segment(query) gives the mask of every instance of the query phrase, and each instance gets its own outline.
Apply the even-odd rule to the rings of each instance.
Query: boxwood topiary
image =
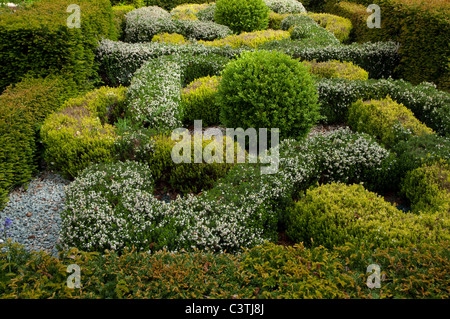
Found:
[[[217,98],[220,109],[220,119],[225,126],[235,128],[241,127],[245,129],[250,128],[280,128],[280,138],[306,136],[307,133],[320,117],[317,101],[317,92],[312,79],[306,67],[299,62],[282,53],[261,50],[253,52],[243,52],[239,58],[230,62],[222,72],[222,79],[218,88]]]
[[[244,31],[248,32],[267,29],[269,20],[268,18],[269,10],[263,0],[218,0],[216,2],[214,20],[218,23],[228,26],[234,33],[239,33]]]
[[[450,236],[448,232],[449,222],[448,214],[437,214],[417,215],[400,211],[392,204],[386,201],[379,195],[367,190],[361,185],[356,184],[348,185],[336,183],[322,185],[308,190],[305,195],[288,210],[288,220],[287,235],[296,242],[303,242],[308,245],[322,245],[330,249],[348,242],[362,244],[373,244],[377,247],[392,247],[403,246],[416,242],[427,242],[431,243],[442,240],[448,240]]]

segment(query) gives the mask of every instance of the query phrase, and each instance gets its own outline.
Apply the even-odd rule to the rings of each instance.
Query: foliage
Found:
[[[198,43],[204,44],[206,45],[222,47],[223,46],[230,46],[233,48],[245,46],[244,47],[256,48],[264,43],[271,41],[278,40],[291,37],[290,36],[289,32],[281,30],[272,30],[268,29],[270,30],[265,30],[249,32],[243,32],[238,35],[234,35],[228,36],[222,39],[211,41],[199,41]]]
[[[38,132],[42,123],[47,116],[58,109],[65,100],[78,94],[77,87],[72,80],[57,76],[49,76],[45,78],[24,78],[21,82],[8,86],[0,97],[0,210],[6,201],[9,191],[14,187],[24,184],[38,171],[42,150],[39,144]]]
[[[152,39],[152,42],[167,43],[181,44],[185,44],[188,43],[185,39],[183,35],[175,33],[170,33],[172,34],[166,33],[156,34]]]
[[[68,15],[66,9],[72,2],[68,0],[40,0],[13,14],[3,14],[0,23],[0,58],[2,65],[0,72],[0,91],[10,84],[19,82],[26,74],[36,77],[44,77],[51,74],[63,75],[73,79],[80,86],[98,82],[97,66],[94,60],[95,56],[95,50],[101,37],[116,39],[111,3],[107,0],[82,0],[77,2],[83,15],[83,21],[80,28],[67,28]]]
[[[316,101],[317,97],[315,86],[305,66],[282,53],[263,51],[243,52],[239,59],[231,61],[222,72],[222,79],[218,88],[217,102],[220,108],[220,120],[227,127],[255,128],[280,129],[280,138],[305,136],[309,130],[319,118],[319,112]]]
[[[216,0],[214,19],[217,23],[228,26],[234,33],[249,32],[267,29],[268,25],[268,18],[269,10],[263,0]]]
[[[105,120],[109,119],[114,120],[123,112],[125,100],[125,88],[107,88],[103,87],[88,93],[82,97],[69,99],[58,112],[51,114],[45,121],[41,129],[41,138],[45,149],[44,158],[51,168],[61,173],[68,178],[73,178],[82,170],[92,163],[112,160],[112,149],[116,135],[115,128]]]
[[[134,10],[136,8],[132,5],[117,5],[112,7],[113,12],[114,16],[114,21],[116,29],[118,39],[121,40],[123,39],[124,31],[126,23],[125,14],[129,12]]]
[[[352,24],[350,20],[346,18],[330,14],[324,13],[309,13],[308,15],[312,17],[319,25],[323,27],[328,31],[334,34],[334,35],[340,42],[345,43],[349,41],[352,28]]]
[[[291,36],[291,40],[302,40],[302,41],[310,39],[318,45],[334,45],[339,44],[339,40],[334,36],[334,34],[328,31],[322,27],[315,23],[306,23],[302,24],[297,24],[293,26],[288,30]]]
[[[196,20],[198,19],[196,14],[200,11],[210,7],[210,4],[206,3],[198,4],[190,3],[186,3],[188,4],[183,4],[178,6],[174,8],[170,11],[171,16],[173,19],[190,20]]]
[[[302,242],[310,246],[322,245],[330,249],[336,246],[340,246],[348,242],[355,244],[373,244],[377,247],[404,247],[411,243],[422,242],[434,243],[434,242],[449,239],[448,231],[449,223],[448,215],[442,214],[425,214],[417,215],[401,211],[377,194],[367,190],[359,184],[348,185],[337,183],[329,183],[308,190],[305,195],[288,210],[288,225],[286,233],[294,242]]]
[[[284,14],[288,13],[291,14],[295,14],[306,13],[306,10],[302,4],[302,3],[296,0],[263,0],[270,10],[280,14]]]
[[[188,126],[193,124],[195,120],[202,120],[202,125],[206,126],[219,124],[219,115],[220,111],[215,100],[218,86],[221,78],[217,76],[212,77],[208,76],[207,77],[203,77],[193,81],[182,91],[182,101],[184,116],[184,123],[188,125]]]
[[[368,73],[363,69],[355,65],[351,62],[342,62],[335,60],[325,62],[309,61],[304,61],[303,63],[310,67],[310,72],[322,78],[341,78],[349,80],[368,80]]]
[[[448,214],[450,210],[450,167],[447,161],[441,160],[431,164],[426,164],[407,173],[401,185],[401,191],[410,202],[412,211],[416,213],[427,212],[433,212],[442,211]]]
[[[367,101],[359,100],[351,105],[348,111],[348,123],[351,128],[359,132],[364,132],[377,138],[385,146],[390,147],[400,140],[409,138],[412,135],[416,135],[433,134],[433,131],[414,117],[413,112],[404,106],[394,101],[388,96],[384,99],[380,100],[371,100]]]

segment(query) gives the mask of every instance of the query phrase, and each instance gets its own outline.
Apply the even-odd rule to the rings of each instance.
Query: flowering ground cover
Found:
[[[16,8],[0,7],[0,55],[7,63],[1,72],[0,121],[0,213],[1,220],[0,291],[7,298],[273,298],[448,298],[448,242],[450,238],[450,95],[441,76],[437,85],[425,78],[420,83],[404,80],[402,71],[411,57],[404,50],[404,39],[358,43],[361,21],[331,14],[332,8],[317,6],[316,1],[278,0],[218,0],[214,3],[174,1],[134,1],[84,0],[70,13],[68,0],[19,2]],[[13,191],[40,173],[50,171],[66,178],[63,208],[54,208],[60,219],[59,237],[50,245],[58,249],[58,257],[44,251],[33,252],[13,241],[27,231],[16,223],[27,208],[10,209],[7,205]],[[81,267],[81,287],[67,287],[67,261]],[[380,286],[373,288],[368,265],[380,267]],[[69,14],[76,26],[78,8],[83,17],[79,26],[70,27]],[[45,276],[32,272],[40,268]]]

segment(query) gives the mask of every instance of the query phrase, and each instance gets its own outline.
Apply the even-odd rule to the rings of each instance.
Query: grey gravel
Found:
[[[64,187],[69,181],[54,173],[50,172],[42,172],[39,176],[31,180],[27,186],[18,188],[10,193],[8,205],[0,213],[0,222],[2,225],[7,217],[12,221],[12,225],[6,230],[13,242],[24,245],[26,250],[31,251],[44,251],[53,255],[57,256],[58,251],[56,245],[58,243],[61,224],[60,214],[64,207],[64,202],[65,198]],[[5,240],[3,232],[0,236],[0,243]]]

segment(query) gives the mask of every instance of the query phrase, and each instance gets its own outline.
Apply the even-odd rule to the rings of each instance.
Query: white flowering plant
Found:
[[[305,13],[307,12],[305,8],[302,3],[296,0],[264,0],[265,4],[273,11],[280,14],[290,13],[295,14]]]

